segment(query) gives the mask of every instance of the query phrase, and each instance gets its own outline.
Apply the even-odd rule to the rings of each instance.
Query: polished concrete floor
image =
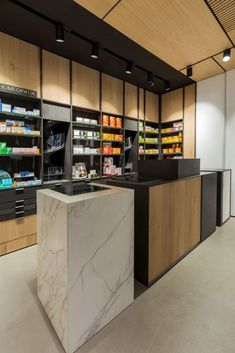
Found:
[[[232,219],[196,249],[153,286],[138,297],[134,303],[80,349],[78,353],[235,353],[235,219]],[[32,247],[0,258],[0,353],[60,353],[64,352],[56,336],[41,307],[36,294],[36,247]]]

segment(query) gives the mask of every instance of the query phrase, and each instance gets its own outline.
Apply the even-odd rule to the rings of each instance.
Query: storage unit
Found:
[[[201,173],[201,185],[202,183],[201,196],[202,199],[201,204],[201,240],[203,241],[213,233],[215,232],[216,228],[217,205],[217,173]]]

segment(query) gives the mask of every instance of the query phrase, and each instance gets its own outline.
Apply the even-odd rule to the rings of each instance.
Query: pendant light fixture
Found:
[[[91,58],[96,59],[100,58],[99,57],[99,44],[97,43],[93,43],[92,48],[91,54]]]
[[[154,77],[152,72],[148,72],[147,82],[152,88],[154,85]]]
[[[231,56],[231,49],[226,49],[223,54],[223,60],[224,62],[228,62],[230,60]]]
[[[128,75],[132,74],[133,64],[130,60],[127,64],[126,71],[125,69],[126,74],[130,74]]]
[[[187,77],[192,77],[193,75],[193,71],[192,66],[188,66],[190,67],[187,67]]]
[[[61,43],[64,42],[64,29],[62,24],[57,24],[55,25],[56,37],[56,41]]]

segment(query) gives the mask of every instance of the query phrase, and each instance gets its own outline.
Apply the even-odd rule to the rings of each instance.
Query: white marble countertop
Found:
[[[105,190],[101,190],[82,194],[74,195],[70,196],[56,191],[55,190],[47,189],[38,190],[37,192],[50,196],[58,200],[67,204],[71,204],[87,200],[99,198],[100,197],[114,195],[112,194],[123,192],[128,192],[129,190],[130,189],[113,186],[109,186],[101,184],[95,183],[90,183],[90,185],[100,186],[101,187],[107,189]]]

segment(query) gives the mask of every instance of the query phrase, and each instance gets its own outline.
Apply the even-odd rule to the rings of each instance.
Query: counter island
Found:
[[[134,190],[93,184],[84,184],[80,185],[70,183],[55,191],[46,189],[38,191],[37,196],[38,220],[38,296],[66,352],[72,353],[134,301]]]

